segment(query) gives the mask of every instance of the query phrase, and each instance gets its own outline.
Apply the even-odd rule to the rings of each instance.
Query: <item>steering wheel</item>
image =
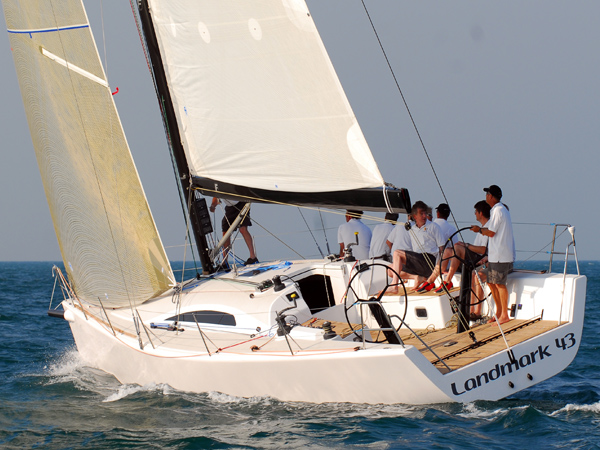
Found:
[[[454,258],[458,260],[463,264],[469,264],[473,261],[467,261],[467,259],[459,255],[454,244],[453,239],[459,233],[466,230],[470,230],[471,226],[465,227],[458,230],[449,237],[446,242],[444,247],[444,251],[440,259],[438,267],[440,276],[441,276],[443,263],[450,260]],[[478,299],[478,301],[474,303],[470,303],[470,306],[474,306],[478,304],[483,302],[487,297],[485,295],[483,299]],[[445,256],[447,247],[450,251],[451,249],[451,253],[449,256]],[[472,287],[471,287],[471,292],[478,298]]]
[[[388,316],[391,324],[391,317],[396,317],[400,319],[400,325],[395,329],[398,333],[406,317],[408,305],[407,290],[399,274],[390,266],[386,264],[377,262],[365,262],[360,265],[358,270],[352,277],[349,282],[344,296],[345,316],[348,324],[350,328],[357,337],[363,339],[363,336],[358,334],[349,318],[348,311],[354,307],[361,307],[361,302],[373,302],[373,306],[379,305],[388,290],[393,289],[397,289],[399,300],[400,310],[399,314],[388,315],[386,311],[382,309],[383,314]],[[382,271],[385,282],[383,289],[374,294],[371,294],[371,289],[376,290],[379,285],[378,281],[380,280]],[[384,334],[381,331],[379,335],[375,340],[364,339],[365,342],[374,343],[381,343],[387,340],[385,336],[378,338]],[[400,282],[396,283],[391,282],[395,275]],[[367,292],[364,293],[366,287]]]
[[[453,241],[454,237],[461,232],[469,229],[472,227],[465,227],[458,230],[451,235],[446,241],[444,247],[442,256],[439,261],[439,272],[441,277],[442,271],[442,266],[445,261],[448,261],[454,258],[458,259],[462,264],[466,263],[465,259],[459,256]],[[447,247],[451,252],[450,256],[445,256]]]

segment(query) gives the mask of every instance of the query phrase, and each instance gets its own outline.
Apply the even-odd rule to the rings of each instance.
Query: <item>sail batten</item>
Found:
[[[385,186],[383,180],[321,40],[305,2],[301,0],[259,0],[250,2],[231,0],[149,0],[156,37],[187,161],[192,176],[249,188],[285,192],[334,192]]]
[[[54,27],[34,29],[7,29],[8,33],[23,34],[27,34],[31,35],[35,33],[42,33],[59,31],[66,30],[84,28],[89,28],[89,24],[77,24],[69,26],[61,27]]]
[[[42,47],[40,47],[41,53],[45,56],[68,69],[73,71],[105,87],[108,87],[108,84],[106,80],[98,77],[79,67],[68,62]]]
[[[64,263],[75,292],[83,300],[108,307],[136,305],[169,289],[173,275],[144,194],[99,57],[81,0],[42,1],[2,0],[8,29],[20,32],[8,32],[37,160]]]

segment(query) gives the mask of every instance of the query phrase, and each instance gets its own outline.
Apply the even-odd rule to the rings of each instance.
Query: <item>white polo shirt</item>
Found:
[[[353,256],[358,260],[367,259],[369,258],[370,245],[372,233],[369,227],[364,224],[360,219],[352,218],[352,219],[338,227],[338,244],[344,243],[344,247],[347,248],[350,243],[355,243],[356,239],[355,232],[358,232],[358,237],[359,245],[354,245],[351,247]]]
[[[413,251],[419,253],[428,253],[436,255],[439,253],[439,247],[445,245],[445,240],[442,234],[440,227],[436,224],[428,220],[420,229],[415,224],[409,231],[411,238]]]
[[[485,235],[478,233],[477,233],[475,237],[473,245],[476,246],[487,246],[488,244],[489,237]]]
[[[374,258],[390,254],[390,249],[386,242],[389,235],[394,228],[394,224],[387,222],[376,226],[372,231],[372,235],[369,254],[369,258]]]
[[[486,225],[489,230],[495,232],[494,236],[489,238],[488,253],[488,258],[489,262],[509,263],[516,261],[516,255],[514,238],[510,213],[503,204],[500,202],[492,207],[490,214],[490,218]]]
[[[447,241],[449,237],[453,235],[457,231],[455,227],[446,220],[442,218],[436,218],[433,222],[439,226],[444,237],[444,241]],[[453,237],[452,241],[455,245],[458,241],[458,234]]]
[[[412,243],[409,231],[405,227],[405,223],[398,223],[391,232],[386,239],[392,244],[391,252],[392,256],[396,250],[401,250],[405,251],[407,250],[412,251]],[[414,226],[414,222],[411,222],[411,226]]]

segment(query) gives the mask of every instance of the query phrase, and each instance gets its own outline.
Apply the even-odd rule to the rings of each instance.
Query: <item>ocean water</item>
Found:
[[[66,321],[46,316],[53,285],[50,262],[0,263],[0,448],[103,449],[131,448],[192,449],[210,448],[271,449],[287,448],[454,449],[497,449],[534,447],[539,448],[591,449],[600,448],[600,360],[598,352],[600,261],[581,262],[581,270],[588,278],[585,326],[579,354],[569,368],[553,378],[502,401],[418,406],[396,405],[326,404],[289,403],[270,398],[241,399],[218,393],[193,394],[177,391],[165,385],[123,385],[106,373],[86,366],[79,358]],[[530,262],[520,268],[540,268],[545,264]]]

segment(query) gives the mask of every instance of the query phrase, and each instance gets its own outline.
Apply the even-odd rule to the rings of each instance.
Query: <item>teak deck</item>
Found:
[[[423,341],[435,352],[436,356],[418,339],[407,330],[401,330],[400,335],[405,344],[413,345],[423,353],[441,372],[446,373],[448,370],[440,360],[443,360],[450,370],[455,370],[476,361],[507,349],[506,344],[497,325],[493,323],[474,326],[468,331],[457,334],[455,328],[447,328],[427,333],[420,336]],[[556,321],[545,321],[537,319],[531,320],[522,320],[514,319],[507,323],[503,324],[502,329],[507,342],[511,347],[559,326]],[[470,332],[473,332],[476,342],[471,338]]]
[[[476,361],[507,349],[506,344],[497,325],[493,323],[473,326],[470,330],[457,334],[455,327],[429,331],[425,330],[415,330],[421,340],[416,337],[407,329],[401,328],[399,335],[405,344],[414,346],[443,373],[447,374],[448,370],[441,360],[453,371]],[[508,343],[511,347],[559,326],[556,321],[544,321],[539,319],[527,320],[514,319],[502,325],[502,330]],[[339,336],[346,337],[352,332],[349,325],[343,322],[331,322],[332,328]],[[318,328],[322,328],[322,324],[327,321],[320,319],[312,320],[302,325]],[[371,331],[374,340],[383,340],[383,336],[377,337],[380,332]],[[360,325],[354,324],[353,329],[361,329]],[[471,338],[471,331],[475,337],[476,341]],[[435,356],[427,347],[434,351]]]

